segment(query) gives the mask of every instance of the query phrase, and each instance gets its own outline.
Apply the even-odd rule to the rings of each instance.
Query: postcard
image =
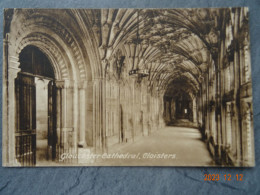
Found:
[[[229,8],[153,9],[4,9],[3,48],[3,116],[2,144],[3,166],[11,167],[68,166],[186,166],[251,167],[255,164],[251,68],[250,59],[249,12],[247,7]]]

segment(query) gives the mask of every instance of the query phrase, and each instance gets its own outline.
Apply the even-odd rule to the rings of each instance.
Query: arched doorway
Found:
[[[178,119],[187,119],[191,121],[192,119],[192,100],[188,94],[184,92],[180,92],[182,93],[178,93],[175,98],[175,118]]]
[[[21,71],[19,72],[15,82],[15,86],[17,121],[15,137],[15,149],[16,159],[24,166],[35,165],[37,161],[45,161],[50,159],[54,160],[56,156],[56,144],[57,140],[56,125],[56,92],[54,71],[50,62],[46,55],[41,50],[34,46],[26,46],[21,52],[19,56],[20,66]]]
[[[189,93],[185,91],[180,89],[176,89],[176,90],[169,92],[166,93],[164,97],[164,119],[166,124],[168,125],[189,126],[196,126],[197,121],[196,116],[196,100],[194,96],[192,97]]]

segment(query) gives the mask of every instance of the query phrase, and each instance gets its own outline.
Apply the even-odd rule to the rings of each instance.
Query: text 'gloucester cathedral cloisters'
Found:
[[[254,153],[251,68],[250,61],[248,8],[209,8],[205,9],[36,9],[6,9],[4,13],[3,78],[3,166],[79,165],[96,165],[77,157],[81,153],[96,154],[108,153],[123,146],[132,148],[148,139],[153,140],[142,147],[153,148],[164,146],[168,152],[176,149],[176,160],[180,159],[182,154],[191,151],[191,155],[200,155],[200,151],[188,143],[184,134],[191,137],[193,129],[199,132],[201,138],[198,142],[204,145],[214,165],[239,166],[254,166]],[[201,165],[192,162],[192,158],[183,158],[182,164],[165,164],[170,165]],[[70,154],[74,157],[60,161],[60,155],[66,153]],[[163,136],[160,132],[167,132]]]

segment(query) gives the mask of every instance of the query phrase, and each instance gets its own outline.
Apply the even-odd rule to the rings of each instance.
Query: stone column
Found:
[[[5,139],[6,139],[8,143],[7,155],[8,157],[8,164],[9,166],[13,166],[17,165],[17,163],[15,155],[15,132],[17,127],[16,121],[17,123],[16,109],[15,88],[15,80],[17,76],[17,73],[21,70],[18,68],[20,64],[19,59],[13,56],[9,56],[8,62],[6,63],[7,67],[8,81],[6,82],[7,86],[7,97],[6,95],[7,101],[6,99],[7,106],[7,110],[6,114],[8,115],[7,125],[8,129],[6,129],[2,131],[7,133],[2,135],[4,140]],[[5,137],[3,136],[7,136],[8,137]]]
[[[240,85],[240,80],[239,76],[240,66],[240,57],[239,59],[240,54],[238,44],[235,49],[234,56],[234,94],[233,98],[236,102],[235,106],[234,107],[234,113],[235,113],[234,117],[235,121],[236,121],[234,130],[236,131],[236,139],[235,137],[236,145],[236,160],[235,165],[240,165],[242,156],[241,155],[241,136],[240,122],[241,116],[240,109],[240,89],[239,91]],[[239,32],[239,24],[240,16],[239,9],[237,9],[235,10],[234,31],[234,38],[237,39]],[[239,103],[239,106],[236,105],[238,105]]]
[[[102,112],[101,118],[102,130],[101,128],[103,140],[102,144],[102,148],[103,152],[106,152],[107,150],[107,141],[106,136],[107,138],[106,131],[106,80],[107,79],[103,78],[101,80],[101,114]]]
[[[95,151],[98,146],[98,139],[97,141],[98,137],[97,126],[96,120],[97,122],[97,101],[96,97],[97,89],[96,90],[97,86],[97,80],[94,80],[93,83],[93,133],[94,131],[93,136],[93,146],[95,147]]]
[[[2,120],[3,121],[2,126],[2,148],[3,146],[2,153],[2,160],[3,166],[4,166],[8,165],[9,161],[9,157],[8,150],[9,146],[8,133],[8,92],[8,79],[7,81],[8,75],[8,54],[9,44],[8,37],[3,40],[3,83],[2,95],[3,101],[2,110],[3,108],[2,117],[3,117]]]
[[[102,150],[104,151],[106,147],[106,138],[105,131],[106,127],[105,120],[105,95],[105,80],[102,78],[95,78],[97,79],[94,79],[93,91],[94,89],[93,98],[93,127],[95,131],[95,142],[96,150]]]
[[[74,126],[73,133],[73,147],[75,151],[77,151],[78,135],[77,137],[78,133],[78,123],[79,107],[80,105],[78,103],[78,83],[76,82],[74,82],[73,87],[73,128]]]
[[[57,136],[58,140],[59,150],[62,149],[59,147],[66,148],[67,150],[68,144],[67,135],[66,131],[67,123],[66,125],[67,117],[67,101],[66,96],[68,85],[68,81],[59,80],[59,81],[54,82],[56,83],[57,91]]]
[[[136,134],[137,127],[136,122],[136,112],[135,114],[136,110],[135,97],[135,81],[136,80],[132,79],[130,81],[131,90],[129,95],[130,95],[131,112],[132,122],[132,129],[133,139],[134,141],[134,137]]]
[[[63,124],[62,119],[63,115],[62,102],[63,98],[62,94],[64,87],[64,81],[56,81],[55,84],[56,84],[57,92],[56,100],[57,110],[57,116],[56,114],[57,120],[57,143],[60,150],[60,147],[62,143],[62,130]]]
[[[71,149],[73,148],[73,152],[77,153],[77,142],[78,120],[78,103],[77,99],[78,95],[76,93],[79,91],[74,88],[78,86],[73,81],[65,80],[63,81],[56,81],[57,93],[57,133],[59,141],[57,142],[59,143],[61,148],[66,152],[66,150]]]
[[[193,122],[196,123],[197,123],[197,108],[196,97],[194,97],[193,100]]]
[[[123,141],[121,137],[122,124],[121,117],[121,113],[122,115],[121,110],[121,83],[119,80],[118,85],[118,105],[117,103],[118,109],[118,132],[119,138],[118,136],[119,142],[120,143]]]
[[[65,81],[64,84],[64,88],[62,90],[62,102],[61,104],[63,112],[62,123],[63,124],[62,127],[62,137],[63,143],[62,143],[65,149],[69,148],[68,147],[68,135],[67,137],[68,132],[67,131],[68,127],[67,114],[71,114],[72,113],[68,113],[67,105],[68,101],[67,103],[67,98],[69,86],[69,81]]]
[[[80,94],[79,100],[80,118],[79,135],[79,140],[78,145],[81,147],[85,147],[87,146],[86,139],[85,130],[86,132],[86,123],[85,125],[86,117],[86,107],[85,94],[87,83],[88,82],[84,81],[80,83],[79,90],[79,96]]]
[[[150,121],[149,123],[150,118],[149,114],[150,110],[150,93],[148,93],[148,88],[146,91],[146,108],[144,110],[144,115],[143,119],[144,129],[143,135],[146,136],[148,136],[150,132]]]

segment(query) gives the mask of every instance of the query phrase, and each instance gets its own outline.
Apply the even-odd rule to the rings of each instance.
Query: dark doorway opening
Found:
[[[175,102],[175,118],[178,119],[185,119],[192,120],[192,101],[190,97],[187,93],[183,92],[178,94],[177,95],[174,100]]]
[[[21,51],[19,58],[21,71],[19,72],[15,82],[17,118],[16,132],[15,136],[16,140],[15,146],[16,156],[17,160],[24,166],[33,166],[39,161],[54,160],[56,156],[56,144],[57,140],[56,123],[56,92],[54,71],[50,62],[46,55],[38,48],[34,46],[27,46]]]
[[[177,126],[196,127],[197,125],[195,118],[196,118],[196,95],[195,97],[196,92],[193,87],[191,83],[187,79],[183,78],[178,78],[180,79],[176,79],[170,83],[164,95],[164,115],[163,115],[166,125]]]

